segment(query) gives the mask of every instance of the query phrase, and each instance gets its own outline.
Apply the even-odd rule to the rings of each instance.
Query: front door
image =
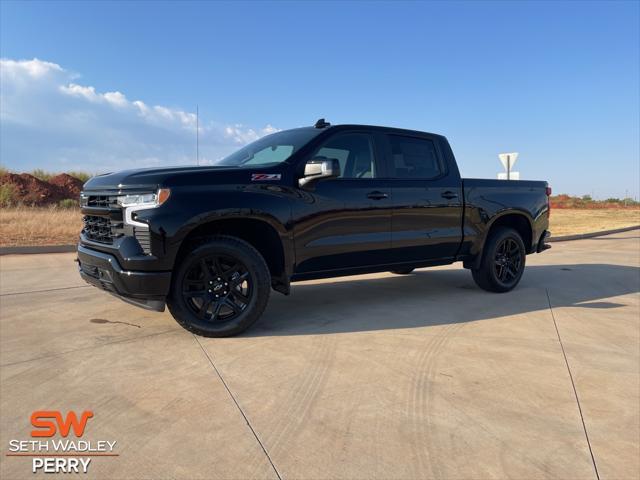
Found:
[[[342,132],[328,138],[310,158],[321,157],[337,159],[340,164],[341,174],[339,178],[317,182],[310,190],[300,189],[301,200],[295,202],[293,214],[295,225],[294,230],[296,254],[296,267],[294,273],[299,274],[332,270],[351,269],[357,267],[389,263],[391,259],[391,192],[388,179],[382,179],[381,162],[372,135],[364,132]]]

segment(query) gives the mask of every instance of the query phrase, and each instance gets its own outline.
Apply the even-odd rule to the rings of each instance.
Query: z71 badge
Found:
[[[281,180],[281,174],[271,174],[257,173],[253,173],[251,176],[251,180],[254,181],[274,181]]]

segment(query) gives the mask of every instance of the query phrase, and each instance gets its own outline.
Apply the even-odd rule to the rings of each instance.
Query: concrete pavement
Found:
[[[0,257],[0,477],[31,478],[31,459],[7,457],[9,439],[30,439],[32,410],[93,410],[84,438],[117,440],[116,457],[93,458],[89,473],[91,478],[579,478],[600,479],[639,478],[640,466],[640,236],[634,231],[600,238],[555,244],[550,251],[529,257],[524,279],[515,291],[501,296],[477,290],[469,273],[458,265],[417,271],[411,275],[375,274],[294,284],[290,298],[274,293],[263,319],[242,337],[206,340],[184,332],[167,313],[157,314],[132,307],[81,282],[71,254]]]

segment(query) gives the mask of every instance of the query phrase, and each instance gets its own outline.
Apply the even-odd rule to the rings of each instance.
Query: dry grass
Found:
[[[0,246],[50,245],[67,244],[75,244],[82,226],[81,215],[77,208],[64,209],[57,207],[44,208],[24,207],[0,208]],[[640,209],[630,209],[622,210],[618,209],[596,210],[564,209],[553,209],[550,229],[555,236],[592,232],[629,226],[640,225]]]
[[[553,236],[560,236],[593,232],[626,227],[631,226],[640,225],[640,209],[600,209],[596,210],[580,209],[552,209],[550,223],[550,230]]]
[[[52,245],[73,244],[77,242],[79,233],[82,228],[82,217],[78,208],[40,207],[23,207],[0,208],[0,246]]]

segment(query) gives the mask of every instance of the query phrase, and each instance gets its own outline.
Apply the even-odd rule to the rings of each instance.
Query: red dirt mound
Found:
[[[60,174],[55,176],[49,180],[49,184],[56,186],[60,190],[63,195],[64,193],[64,198],[73,199],[75,200],[78,199],[83,186],[83,182],[76,178],[65,173]]]
[[[42,206],[50,204],[56,204],[67,196],[64,193],[58,186],[47,183],[29,174],[23,173],[24,174],[5,173],[0,176],[0,185],[7,185],[11,186],[13,191],[12,198],[12,203],[38,206]]]

